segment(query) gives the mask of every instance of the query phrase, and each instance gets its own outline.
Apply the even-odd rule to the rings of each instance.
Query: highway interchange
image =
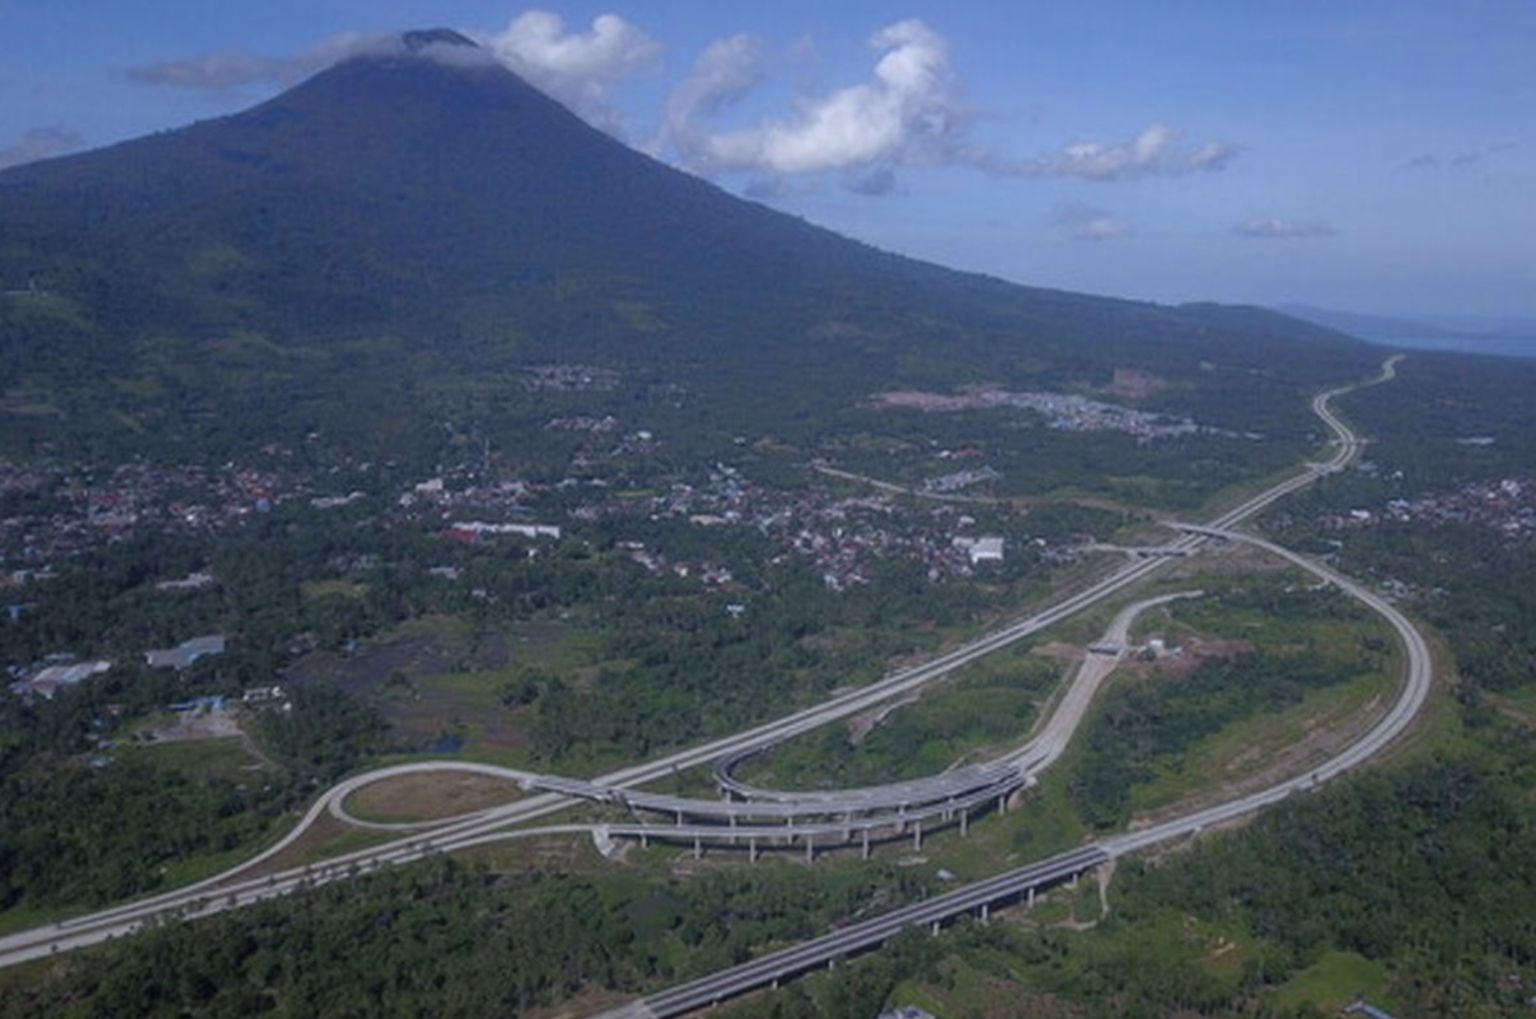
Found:
[[[1121,657],[1132,618],[1149,605],[1198,593],[1184,591],[1122,609],[1099,645],[1104,654],[1090,654],[1030,741],[995,761],[912,782],[833,792],[801,793],[756,789],[730,778],[731,764],[785,740],[909,694],[973,660],[1017,642],[1138,583],[1177,558],[1214,542],[1241,541],[1287,560],[1366,605],[1392,625],[1404,649],[1404,675],[1396,702],[1365,734],[1325,763],[1258,792],[1072,850],[637,1001],[608,1015],[642,1017],[678,1015],[879,945],[906,926],[931,925],[1018,899],[1126,853],[1188,837],[1314,786],[1369,760],[1403,733],[1428,697],[1433,668],[1423,636],[1391,604],[1348,578],[1291,551],[1234,529],[1286,495],[1350,464],[1362,443],[1329,406],[1332,399],[1359,387],[1345,386],[1316,395],[1311,408],[1335,435],[1331,455],[1202,524],[1171,524],[1180,534],[1157,554],[1140,556],[1041,612],[998,628],[964,646],[813,707],[729,737],[586,781],[460,762],[422,761],[373,771],[346,779],[321,795],[290,833],[256,857],[220,875],[157,896],[0,938],[0,966],[13,965],[130,934],[146,923],[203,916],[422,856],[510,839],[544,835],[585,834],[603,843],[615,838],[666,838],[695,844],[746,846],[755,857],[760,845],[800,843],[809,857],[820,847],[881,838],[911,835],[920,845],[924,819],[965,827],[969,812],[1003,801],[1061,755],[1102,681]],[[345,809],[348,797],[364,786],[395,775],[463,769],[509,778],[537,792],[504,805],[453,818],[402,826],[359,822]],[[310,865],[273,869],[276,860],[326,815],[394,832],[386,842]],[[663,816],[652,822],[526,825],[569,807],[579,798],[610,803]],[[710,763],[726,799],[693,799],[645,793],[637,787]],[[1397,358],[1389,359],[1368,385],[1393,379]]]

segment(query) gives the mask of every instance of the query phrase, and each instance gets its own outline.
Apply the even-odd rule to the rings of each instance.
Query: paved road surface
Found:
[[[319,882],[344,878],[376,866],[415,859],[428,854],[531,834],[506,830],[569,806],[570,798],[548,793],[443,822],[372,848],[342,854],[322,864],[251,875],[293,844],[317,819],[361,785],[378,779],[377,771],[345,781],[323,795],[290,834],[247,863],[202,882],[136,902],[0,938],[0,967],[129,934],[150,919],[201,916],[273,897]],[[1129,563],[1044,611],[1001,628],[945,655],[776,722],[592,780],[596,784],[620,789],[639,785],[721,757],[774,743],[904,694],[966,663],[1041,630],[1149,576],[1169,560],[1157,558]],[[1404,641],[1409,663],[1405,693],[1385,720],[1338,758],[1300,778],[1247,798],[1106,842],[1100,850],[1113,855],[1200,830],[1210,824],[1248,812],[1304,786],[1324,780],[1369,758],[1406,728],[1427,693],[1430,671],[1423,639],[1395,609],[1354,582],[1263,541],[1262,545],[1326,578],[1387,617]],[[1230,529],[1290,492],[1350,462],[1359,453],[1359,440],[1328,408],[1331,398],[1357,387],[1343,387],[1317,396],[1312,407],[1336,435],[1334,456],[1227,510],[1201,530],[1189,529],[1168,548],[1187,552],[1216,537],[1258,541],[1233,534]],[[394,774],[437,769],[442,762],[422,762],[393,769]],[[1393,378],[1395,357],[1371,383]],[[594,826],[570,825],[544,831],[592,831]]]

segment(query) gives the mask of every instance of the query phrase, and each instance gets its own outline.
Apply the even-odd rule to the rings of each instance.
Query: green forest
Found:
[[[1412,490],[1449,491],[1475,477],[1448,476],[1439,460],[1423,464],[1390,410],[1348,407],[1376,437],[1369,468],[1331,479],[1273,509],[1267,525],[1281,541],[1335,557],[1347,572],[1406,583],[1412,610],[1433,625],[1457,660],[1422,731],[1388,763],[1267,811],[1248,827],[1116,868],[1103,911],[1093,884],[1053,895],[1037,910],[960,923],[943,938],[916,937],[727,1011],[739,1016],[870,1015],[887,1005],[916,1000],[945,1015],[1143,1016],[1190,1015],[1314,1016],[1332,1011],[1361,991],[1396,1015],[1461,1017],[1518,1014],[1536,961],[1535,693],[1517,655],[1530,648],[1524,568],[1531,546],[1471,520],[1331,532],[1317,521]],[[514,855],[416,865],[193,924],[170,924],[129,941],[0,976],[5,1015],[487,1014],[525,1014],[565,1001],[609,1002],[670,984],[933,889],[934,870],[832,859],[811,869],[786,861],[749,867],[723,858],[692,876],[675,872],[670,849],[654,848],[627,866],[587,861],[553,873]],[[138,766],[49,770],[39,763],[88,737],[100,702],[139,690],[148,708],[171,680],[150,674],[125,686],[98,688],[8,717],[8,767],[4,848],[13,904],[84,906],[159,886],[155,862],[252,843],[311,789],[387,747],[389,735],[349,694],[316,692],[304,726],[273,724],[259,735],[278,768],[260,790]],[[1384,649],[1372,639],[1309,648],[1306,634],[1358,614],[1322,593],[1290,590],[1279,576],[1179,608],[1196,631],[1232,613],[1285,620],[1283,645],[1205,662],[1183,677],[1111,686],[1074,753],[1038,795],[1050,825],[1014,840],[1033,849],[1125,823],[1130,789],[1211,733],[1226,732],[1381,664]],[[504,690],[510,706],[541,718],[532,752],[558,764],[662,746],[645,729],[616,726],[594,704],[647,706],[655,695],[703,731],[750,716],[752,697],[710,719],[686,695],[667,700],[669,685],[718,661],[749,673],[758,660],[808,677],[799,695],[814,696],[815,656],[741,632],[674,583],[581,555],[563,564],[568,594],[497,602],[529,611],[588,604],[596,591],[650,590],[608,603],[616,641],[603,652],[627,664],[579,692],[548,669],[523,673]],[[852,782],[927,762],[898,748],[915,744],[955,753],[1029,723],[1029,703],[1054,672],[1031,657],[994,664],[934,695],[934,712],[903,710],[856,748],[829,731],[783,751],[764,766],[806,778],[822,762]],[[858,632],[921,610],[901,603],[900,586],[838,600],[809,584],[785,589],[781,633]],[[56,870],[40,842],[8,835],[61,824],[57,806],[95,795],[161,803],[178,824],[110,831],[66,823]],[[1524,469],[1519,423],[1490,409],[1456,427],[1511,437],[1476,473],[1494,477]],[[88,850],[111,837],[148,863],[134,867]],[[973,866],[976,850],[939,838],[932,852]],[[872,661],[910,644],[873,642],[860,650]],[[184,680],[213,689],[228,679],[212,669]],[[540,589],[537,572],[511,583],[510,591]],[[478,608],[486,634],[505,624]],[[669,632],[664,653],[642,635]],[[980,604],[961,599],[961,619]]]
[[[1390,352],[1265,308],[1118,300],[1012,284],[875,250],[640,155],[512,75],[465,72],[431,59],[346,60],[246,112],[0,173],[0,935],[193,883],[270,847],[336,781],[379,766],[440,756],[567,775],[595,776],[786,715],[1039,611],[1170,538],[1170,519],[1209,520],[1337,450],[1310,402],[1319,390],[1369,379]],[[1358,458],[1269,506],[1250,526],[1370,587],[1426,628],[1438,669],[1429,708],[1380,760],[1226,829],[1119,861],[1027,905],[923,933],[719,1009],[720,1016],[864,1018],[912,1002],[945,1019],[1317,1018],[1361,995],[1402,1019],[1492,1019],[1536,1008],[1536,362],[1424,353],[1336,402],[1363,438]],[[1338,592],[1236,545],[1188,557],[1127,598],[1198,581],[1207,593],[1152,612],[1145,627],[1193,649],[1184,661],[1144,655],[1116,670],[1067,753],[1004,808],[860,853],[772,847],[761,859],[663,844],[610,846],[584,835],[518,840],[318,884],[286,897],[0,970],[0,1015],[17,1019],[550,1016],[598,1010],[1263,781],[1308,753],[1324,755],[1386,704],[1400,655],[1384,626]],[[916,698],[801,736],[743,764],[748,779],[804,787],[885,783],[984,760],[1040,723],[1068,667],[1125,601],[1106,603],[971,666]],[[329,819],[281,865],[383,839]],[[151,652],[214,636],[224,651],[160,668]],[[715,795],[704,768],[669,777],[668,791]],[[1061,414],[981,392],[1076,400]],[[629,818],[616,804],[581,804],[579,819]],[[1125,415],[1116,426],[1081,410],[1085,402]],[[83,681],[40,678],[78,665]]]

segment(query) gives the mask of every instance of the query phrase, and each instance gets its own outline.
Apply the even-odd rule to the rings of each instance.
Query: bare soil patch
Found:
[[[234,714],[226,710],[196,709],[177,713],[173,719],[151,726],[141,731],[140,736],[147,742],[171,742],[244,737],[245,734]]]
[[[1158,658],[1151,666],[1159,673],[1179,676],[1186,675],[1205,662],[1216,659],[1227,659],[1254,652],[1256,648],[1252,642],[1244,640],[1213,640],[1192,638],[1183,645],[1183,653],[1180,657],[1170,655]]]
[[[1052,659],[1067,661],[1078,661],[1084,657],[1084,649],[1079,645],[1058,641],[1053,641],[1035,647],[1030,650],[1030,654]]]
[[[1143,399],[1169,388],[1171,384],[1167,380],[1144,370],[1124,367],[1114,369],[1111,382],[1097,391],[1104,394],[1131,399]]]
[[[849,744],[856,746],[860,745],[866,736],[883,721],[892,712],[902,707],[919,702],[920,695],[912,695],[888,704],[879,706],[852,716],[846,723]]]
[[[361,788],[349,798],[348,808],[359,817],[384,822],[434,820],[482,810],[512,802],[522,795],[520,787],[511,780],[473,773],[446,771],[433,773],[408,774],[382,780]]]

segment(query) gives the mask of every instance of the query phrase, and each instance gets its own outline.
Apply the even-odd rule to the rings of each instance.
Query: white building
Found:
[[[1002,562],[1004,558],[1004,540],[1001,536],[957,537],[952,540],[955,546],[966,550],[973,565],[989,561]]]

